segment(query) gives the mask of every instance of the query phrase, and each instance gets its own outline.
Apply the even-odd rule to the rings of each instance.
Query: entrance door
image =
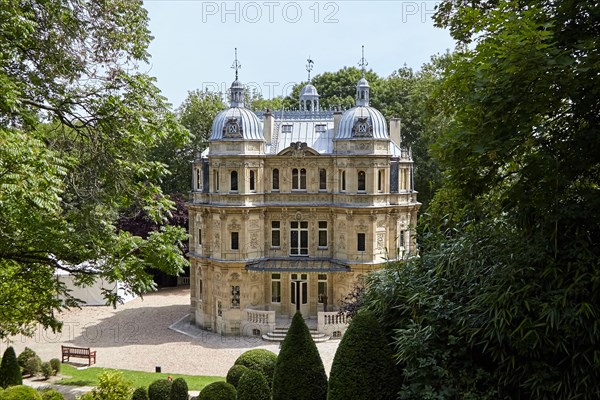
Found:
[[[309,313],[308,294],[308,289],[307,274],[291,274],[291,280],[290,301],[292,305],[291,309],[293,313],[300,311],[303,316],[307,317]]]

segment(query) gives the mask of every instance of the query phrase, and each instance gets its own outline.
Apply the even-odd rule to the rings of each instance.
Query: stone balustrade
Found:
[[[244,309],[242,312],[242,331],[244,336],[253,336],[262,335],[268,332],[273,332],[276,324],[276,315],[275,311],[264,311],[260,310]]]
[[[320,333],[324,333],[329,335],[333,337],[339,337],[343,335],[348,326],[349,320],[346,315],[338,313],[336,310],[332,312],[318,312],[317,324],[317,328]]]

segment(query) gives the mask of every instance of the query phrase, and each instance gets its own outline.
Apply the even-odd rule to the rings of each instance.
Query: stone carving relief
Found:
[[[359,222],[358,226],[357,224],[356,227],[357,231],[363,232],[367,230],[368,229],[368,225],[366,224],[364,220],[361,219]]]
[[[221,249],[220,248],[220,242],[221,244],[220,236],[220,232],[219,234],[218,232],[214,234],[214,248],[217,250]]]
[[[230,277],[230,280],[233,281],[238,281],[240,279],[240,275],[237,273],[232,273]]]
[[[259,247],[258,238],[258,233],[254,232],[252,232],[250,236],[250,247],[255,249]]]
[[[239,231],[241,228],[241,224],[240,226],[235,218],[234,218],[228,226],[228,229],[231,231]]]
[[[250,230],[256,230],[260,229],[259,225],[259,221],[254,219],[252,220],[250,220],[249,226]]]
[[[377,250],[384,250],[385,246],[385,234],[383,233],[378,233],[376,238],[376,242]]]

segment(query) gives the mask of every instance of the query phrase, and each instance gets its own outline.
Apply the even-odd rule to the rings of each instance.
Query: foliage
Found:
[[[29,335],[37,322],[46,328],[60,329],[61,323],[55,317],[62,308],[77,305],[64,286],[52,278],[56,268],[73,273],[79,283],[89,283],[98,277],[110,282],[121,280],[129,293],[141,294],[154,288],[151,277],[143,270],[149,265],[174,275],[188,264],[178,246],[188,236],[180,229],[168,227],[144,239],[116,230],[119,213],[135,205],[144,210],[156,221],[165,221],[173,204],[162,193],[159,185],[168,170],[151,152],[166,136],[183,145],[190,138],[154,84],[154,79],[140,72],[140,66],[148,61],[147,49],[150,39],[147,13],[139,1],[109,0],[104,2],[47,0],[42,2],[7,0],[0,11],[0,84],[3,89],[0,95],[0,223],[4,230],[0,240],[0,337],[22,333]],[[115,293],[106,293],[108,302],[114,305],[120,300]]]
[[[206,386],[200,393],[197,400],[236,400],[237,396],[236,390],[234,386],[226,382],[215,382]]]
[[[50,360],[50,364],[52,369],[52,375],[56,376],[61,370],[61,362],[59,359],[55,358],[54,358]]]
[[[252,370],[248,370],[243,374],[239,380],[239,383],[237,387],[237,400],[271,400],[271,389],[267,381],[262,373]]]
[[[77,400],[95,400],[94,394],[91,392],[87,392],[82,395],[78,397],[77,396]]]
[[[297,312],[293,317],[291,325],[283,342],[278,356],[273,379],[273,400],[298,400],[305,399],[314,400],[327,399],[327,379],[322,361],[317,348],[304,321],[301,313]]]
[[[59,392],[55,389],[51,388],[47,388],[45,389],[44,389],[40,392],[42,400],[64,400],[64,396]]]
[[[238,384],[241,377],[244,373],[250,370],[250,368],[246,367],[247,366],[236,364],[234,364],[228,371],[226,378],[226,382],[232,384],[237,389]]]
[[[28,386],[19,385],[17,386],[12,386],[4,390],[0,394],[0,400],[42,400],[42,397],[38,391]]]
[[[170,393],[170,400],[189,400],[188,387],[186,381],[182,378],[177,378],[173,380]]]
[[[41,365],[40,371],[44,377],[45,379],[49,379],[53,374],[52,367],[50,363],[51,362],[43,362]]]
[[[169,400],[171,391],[172,383],[169,379],[158,379],[151,383],[148,388],[148,396],[149,400]]]
[[[392,351],[388,344],[381,327],[372,312],[366,310],[362,310],[354,316],[337,349],[333,362],[329,378],[327,400],[349,399],[394,399],[400,387]]]
[[[25,375],[29,375],[33,376],[41,372],[42,366],[42,362],[40,357],[36,355],[26,360],[25,365],[25,366],[22,371]]]
[[[132,395],[131,400],[149,400],[148,397],[147,389],[144,387],[139,387],[134,390]]]
[[[236,359],[233,365],[241,365],[253,370],[263,373],[270,387],[272,386],[274,372],[276,363],[278,358],[276,354],[266,349],[253,349],[245,352]]]
[[[20,366],[24,375],[35,375],[39,370],[39,366],[35,368],[30,369],[28,365],[28,361],[32,358],[37,358],[40,362],[41,365],[41,361],[34,351],[28,347],[25,347],[23,351],[19,355],[17,359]]]
[[[5,388],[10,386],[21,385],[22,383],[22,376],[21,371],[16,355],[12,346],[9,346],[3,354],[0,366],[0,387]]]
[[[127,381],[131,382],[131,387],[147,387],[158,378],[166,379],[170,374],[173,379],[184,378],[190,390],[200,390],[207,385],[216,381],[224,381],[223,377],[185,375],[125,370],[116,370],[121,372]],[[64,377],[55,383],[63,385],[86,386],[98,386],[98,377],[105,369],[94,367],[82,369],[78,369],[65,363],[62,367],[62,374],[69,377]]]
[[[99,375],[98,380],[98,386],[92,392],[92,398],[95,400],[121,400],[130,398],[132,393],[132,389],[129,382],[124,379],[122,372],[107,370]]]

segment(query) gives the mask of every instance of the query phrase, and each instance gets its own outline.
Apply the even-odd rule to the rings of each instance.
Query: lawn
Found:
[[[188,385],[189,390],[200,390],[207,385],[216,381],[224,381],[225,377],[207,376],[196,376],[176,374],[146,372],[138,371],[110,369],[122,372],[125,379],[129,381],[132,387],[147,387],[154,381],[158,379],[166,379],[170,375],[173,379],[180,378],[184,378]],[[96,386],[98,382],[97,379],[100,374],[107,369],[92,367],[93,368],[78,369],[70,365],[62,364],[60,374],[64,378],[54,383],[58,384],[78,386]]]

